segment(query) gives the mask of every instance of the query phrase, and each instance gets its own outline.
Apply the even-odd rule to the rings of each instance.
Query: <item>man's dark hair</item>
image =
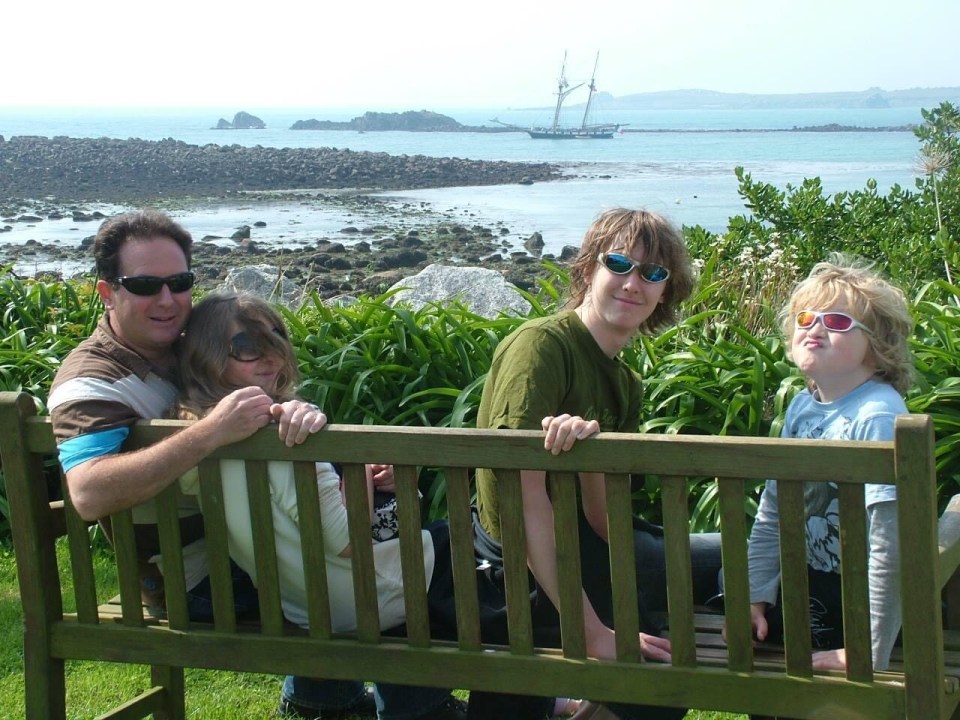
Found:
[[[101,226],[95,238],[93,250],[98,277],[105,280],[111,280],[119,276],[119,253],[124,244],[129,240],[147,240],[158,237],[171,239],[180,246],[185,256],[188,270],[191,266],[192,254],[192,237],[189,232],[163,212],[151,209],[143,209],[122,214],[106,220]]]

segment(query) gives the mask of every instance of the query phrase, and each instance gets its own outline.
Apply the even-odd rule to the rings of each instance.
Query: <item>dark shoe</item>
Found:
[[[373,693],[368,690],[355,704],[347,708],[323,711],[303,706],[281,697],[278,715],[285,718],[295,718],[303,720],[345,720],[349,718],[362,718],[366,720],[376,720],[377,716],[376,702]]]
[[[467,720],[467,712],[468,708],[467,703],[451,695],[438,706],[429,712],[418,717],[417,720]]]

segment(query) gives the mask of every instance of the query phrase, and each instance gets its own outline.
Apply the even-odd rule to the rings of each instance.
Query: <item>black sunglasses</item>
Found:
[[[670,277],[670,269],[656,263],[637,263],[625,255],[618,253],[599,253],[598,261],[602,264],[611,272],[618,275],[627,275],[635,268],[639,271],[640,277],[647,282],[656,284],[664,282]]]
[[[255,362],[261,359],[269,350],[269,348],[264,348],[264,343],[258,338],[245,331],[242,331],[231,338],[228,351],[228,356],[239,362]],[[287,339],[286,331],[277,327],[273,327],[272,331],[274,335],[282,339]]]
[[[140,296],[152,296],[160,293],[165,284],[173,294],[182,293],[191,289],[195,282],[195,275],[191,272],[184,272],[164,277],[144,275],[136,276],[121,276],[110,280],[111,284],[122,287],[132,294]]]

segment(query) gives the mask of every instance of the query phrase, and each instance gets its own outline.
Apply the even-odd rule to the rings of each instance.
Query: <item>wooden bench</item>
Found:
[[[25,624],[26,710],[31,720],[65,717],[65,661],[75,659],[149,665],[154,686],[103,717],[185,718],[184,667],[369,680],[679,706],[803,718],[933,719],[955,717],[960,694],[960,639],[942,625],[941,592],[960,562],[956,514],[945,515],[939,544],[932,425],[926,415],[898,418],[895,443],[846,443],[752,438],[603,434],[558,457],[543,451],[540,432],[333,425],[292,450],[283,447],[270,427],[242,443],[222,450],[200,466],[215,603],[215,623],[199,624],[188,621],[172,492],[159,497],[161,539],[167,569],[167,618],[152,618],[141,606],[130,512],[112,515],[120,595],[96,586],[87,526],[66,503],[49,503],[41,465],[56,449],[48,419],[35,416],[34,400],[26,394],[0,393],[0,446],[10,508]],[[302,532],[321,538],[312,461],[319,458],[344,464],[347,483],[359,482],[365,461],[395,464],[401,523],[421,524],[415,487],[420,467],[444,468],[457,590],[458,641],[431,640],[426,612],[421,550],[416,533],[401,534],[408,621],[406,638],[385,638],[379,630],[366,509],[358,492],[350,504],[358,628],[354,634],[331,633],[321,543],[303,543],[311,629],[291,628],[282,615],[269,510],[264,501],[266,459],[296,462]],[[510,646],[488,646],[480,641],[470,507],[470,468],[546,469],[562,533],[557,538],[562,594],[563,649],[538,648],[532,642],[518,470],[503,481],[504,543],[510,629]],[[804,482],[839,482],[842,518],[843,596],[849,670],[817,674],[811,669],[802,514]],[[903,647],[891,671],[873,672],[870,657],[863,485],[867,480],[898,484],[903,567]],[[585,658],[574,519],[576,470],[607,473],[608,518],[612,550],[618,660],[602,661]],[[632,471],[660,476],[668,553],[669,633],[673,647],[672,665],[642,662],[634,639],[639,625],[635,590],[629,475]],[[786,648],[753,648],[749,619],[744,498],[754,479],[780,479]],[[241,458],[247,463],[260,585],[262,623],[252,628],[237,624],[230,595],[224,522],[214,509],[221,506],[218,458]],[[691,600],[687,498],[695,486],[718,477],[725,563],[727,644],[718,636],[723,617],[698,613]],[[56,543],[68,543],[77,612],[65,613]],[[130,438],[131,449],[154,442],[182,426],[177,420],[138,424]]]

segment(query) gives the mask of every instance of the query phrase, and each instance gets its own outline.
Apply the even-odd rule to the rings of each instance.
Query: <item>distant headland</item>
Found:
[[[266,125],[263,120],[251,114],[244,111],[236,113],[232,122],[221,117],[213,129],[265,129]]]
[[[375,131],[442,132],[510,132],[510,128],[464,125],[449,116],[425,110],[394,113],[374,112],[370,111],[347,122],[311,119],[297,121],[291,126],[290,130],[351,130],[360,132]]]

